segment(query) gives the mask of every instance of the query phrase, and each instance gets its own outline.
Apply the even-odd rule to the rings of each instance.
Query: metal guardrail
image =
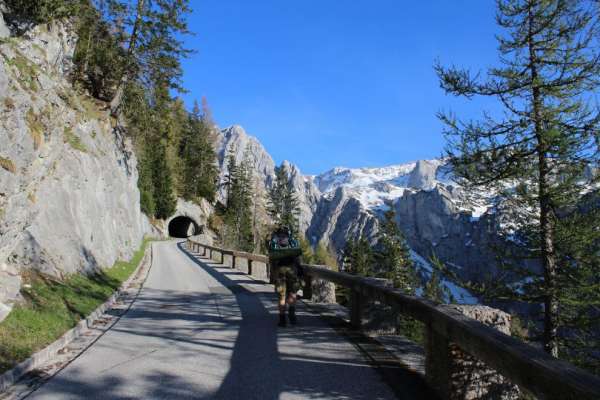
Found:
[[[541,350],[498,331],[464,315],[449,306],[436,304],[425,299],[407,295],[395,289],[382,286],[368,279],[328,269],[323,266],[303,264],[305,280],[304,297],[311,299],[312,279],[321,279],[343,286],[351,290],[350,312],[350,322],[353,327],[359,328],[362,321],[362,311],[367,301],[375,299],[394,307],[401,313],[424,323],[426,328],[427,339],[426,354],[426,378],[441,396],[449,398],[448,388],[451,377],[449,371],[439,365],[450,356],[439,354],[441,348],[448,352],[452,344],[485,363],[515,384],[541,399],[572,400],[600,400],[600,378],[568,363],[552,357]],[[197,242],[188,239],[188,246],[195,251],[203,250],[205,256],[207,251],[212,259],[214,252],[220,253],[222,263],[224,254],[232,255],[234,268],[236,258],[246,258],[249,262],[256,261],[268,264],[268,256],[222,249]]]

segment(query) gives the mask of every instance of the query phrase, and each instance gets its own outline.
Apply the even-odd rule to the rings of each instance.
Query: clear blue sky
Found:
[[[298,165],[304,174],[317,174],[335,166],[380,166],[439,156],[444,146],[440,123],[435,116],[436,111],[452,109],[462,116],[478,116],[482,104],[463,101],[444,95],[432,67],[437,57],[446,65],[455,64],[481,70],[497,61],[495,35],[498,31],[494,21],[495,2],[491,0],[435,0],[413,1],[385,0],[192,0],[193,14],[190,18],[190,28],[197,35],[187,39],[187,45],[198,52],[184,62],[184,84],[191,92],[184,96],[189,108],[195,98],[207,97],[216,122],[222,127],[238,123],[250,134],[258,137],[277,162],[287,159]]]

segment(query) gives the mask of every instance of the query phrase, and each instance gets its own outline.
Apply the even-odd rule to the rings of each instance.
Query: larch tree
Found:
[[[446,127],[447,152],[458,178],[468,185],[488,187],[501,195],[506,209],[512,209],[514,230],[510,233],[511,245],[521,246],[523,258],[539,260],[541,274],[529,268],[517,268],[522,284],[512,291],[515,298],[543,304],[543,347],[553,357],[559,354],[559,327],[561,323],[561,307],[569,305],[561,301],[566,290],[582,285],[589,287],[593,282],[580,280],[581,268],[591,269],[563,239],[565,230],[577,215],[576,207],[591,182],[583,172],[591,165],[597,167],[600,141],[600,114],[593,100],[593,93],[597,91],[600,75],[600,64],[597,49],[597,16],[590,2],[582,0],[498,0],[496,22],[504,31],[496,37],[499,43],[500,65],[489,69],[485,78],[463,69],[436,65],[441,87],[448,93],[470,99],[479,96],[496,98],[502,112],[485,113],[480,120],[460,120],[450,113],[440,113],[439,117]],[[595,239],[593,215],[572,232],[579,246],[590,248]],[[570,272],[577,273],[569,279]]]

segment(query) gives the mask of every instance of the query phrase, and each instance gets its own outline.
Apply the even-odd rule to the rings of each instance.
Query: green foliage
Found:
[[[118,40],[122,43],[126,53],[122,72],[119,79],[119,83],[111,101],[111,112],[116,116],[120,111],[125,91],[130,83],[134,82],[143,86],[147,91],[152,92],[154,88],[159,87],[171,91],[186,92],[181,85],[182,70],[180,60],[191,52],[183,46],[183,36],[189,33],[185,16],[191,11],[188,0],[167,0],[161,1],[139,0],[132,2],[128,0],[107,0],[105,10],[106,18],[112,22],[116,29]]]
[[[119,37],[111,33],[112,26],[91,3],[87,3],[78,10],[77,27],[78,40],[73,59],[75,66],[73,73],[73,78],[84,86],[94,98],[106,101],[111,100],[117,86],[125,68],[125,53],[119,42]]]
[[[176,199],[173,192],[173,183],[171,173],[166,158],[165,147],[162,142],[157,142],[152,151],[150,157],[150,165],[151,179],[153,190],[152,196],[154,204],[154,217],[161,219],[166,219],[174,213],[176,208]]]
[[[335,270],[339,269],[338,268],[338,264],[334,250],[325,246],[321,241],[316,246],[314,250],[313,263],[319,265],[325,265],[331,267]]]
[[[87,148],[86,147],[81,141],[80,137],[76,135],[75,134],[72,129],[72,128],[68,126],[64,128],[64,142],[67,143],[73,148],[81,152],[87,152]]]
[[[36,65],[32,63],[25,57],[17,52],[14,57],[10,58],[5,57],[7,64],[16,68],[18,72],[18,81],[21,85],[21,86],[34,92],[37,92],[39,89],[37,79],[39,73],[39,69]]]
[[[384,213],[384,218],[381,224],[378,234],[378,250],[375,254],[377,268],[376,275],[390,280],[396,288],[400,288],[407,293],[414,294],[417,284],[417,280],[415,275],[413,262],[410,255],[410,251],[403,234],[399,229],[395,221],[395,212],[391,209]]]
[[[35,272],[31,272],[25,276],[25,285],[21,292],[25,302],[15,306],[6,319],[0,323],[0,373],[9,369],[57,339],[80,320],[86,317],[111,295],[131,274],[142,259],[148,240],[144,240],[140,248],[129,262],[120,261],[110,268],[92,275],[74,274],[63,281]]]
[[[211,142],[212,133],[211,128],[201,115],[196,102],[193,113],[189,115],[186,126],[185,125],[179,151],[182,163],[182,185],[181,193],[184,198],[188,200],[196,200],[201,197],[206,199],[211,202],[215,200],[217,178],[218,172],[216,164],[216,155]]]
[[[597,46],[598,13],[584,0],[562,1],[540,0],[499,0],[497,21],[505,33],[498,36],[501,66],[488,69],[487,79],[481,79],[466,70],[436,66],[442,88],[448,93],[469,98],[483,96],[495,98],[503,109],[496,118],[486,113],[480,121],[460,121],[452,114],[438,114],[446,126],[447,151],[456,175],[471,185],[489,187],[502,193],[501,210],[511,217],[514,228],[507,235],[506,255],[501,258],[513,281],[498,280],[488,287],[504,297],[543,305],[543,346],[551,354],[558,357],[561,346],[572,355],[571,345],[575,345],[574,327],[567,324],[576,323],[575,330],[586,331],[588,323],[583,320],[571,319],[570,315],[597,315],[597,295],[586,299],[582,292],[595,287],[594,270],[597,276],[597,235],[594,231],[600,224],[597,214],[576,209],[591,182],[584,175],[585,167],[598,165],[600,150],[600,113],[590,94],[599,91],[600,55]],[[524,267],[524,261],[537,260],[542,270],[538,273],[534,268]],[[572,301],[573,293],[581,293],[576,301]],[[588,348],[593,349],[597,342],[591,341]],[[569,332],[562,340],[559,332]],[[572,221],[580,221],[574,228]],[[507,185],[516,189],[507,191]]]
[[[344,271],[353,274],[361,276],[374,276],[375,255],[373,249],[367,238],[361,236],[358,240],[350,239],[347,242],[343,253],[344,259]]]
[[[449,276],[452,276],[455,280],[459,280],[454,275],[447,270],[442,262],[434,255],[430,260],[433,270],[423,289],[423,297],[436,303],[454,303],[456,300],[449,288],[442,283],[443,272],[446,271]]]
[[[299,229],[298,225],[299,203],[291,180],[284,164],[275,168],[275,181],[272,188],[269,191],[268,206],[267,211],[276,226],[283,227],[287,227],[291,230],[293,234],[297,233]]]
[[[299,240],[299,246],[302,251],[302,262],[308,264],[314,264],[314,252],[308,240],[304,237],[300,237]]]
[[[3,14],[8,24],[20,29],[29,25],[35,25],[51,21],[51,20],[69,17],[77,14],[81,6],[87,3],[85,0],[5,0],[4,2],[7,8],[7,12]]]
[[[255,245],[254,241],[253,220],[253,196],[252,173],[253,169],[251,163],[250,155],[247,151],[242,162],[236,163],[234,156],[235,152],[233,148],[228,156],[228,172],[225,183],[227,196],[227,200],[223,220],[225,226],[225,230],[223,239],[225,245],[239,250],[253,252]]]

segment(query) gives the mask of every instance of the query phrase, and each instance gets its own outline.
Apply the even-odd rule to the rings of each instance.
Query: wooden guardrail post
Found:
[[[435,391],[441,399],[451,399],[451,384],[452,380],[451,371],[451,366],[452,358],[448,339],[434,330],[431,324],[426,324],[426,330],[425,347],[426,359],[425,363],[426,379],[428,383]]]
[[[313,280],[311,276],[310,275],[305,273],[304,276],[303,298],[303,299],[311,301],[313,296],[312,284]]]
[[[248,271],[248,275],[252,275],[253,271],[253,260],[249,259],[248,260]]]
[[[364,307],[364,300],[363,296],[359,290],[352,289],[350,293],[350,324],[353,329],[360,329],[362,325],[362,319]]]
[[[231,267],[232,269],[236,269],[236,255],[234,254],[232,254],[232,262]]]
[[[268,279],[270,284],[274,284],[274,275],[272,270],[272,266],[270,262],[268,262],[266,263],[267,275]]]

